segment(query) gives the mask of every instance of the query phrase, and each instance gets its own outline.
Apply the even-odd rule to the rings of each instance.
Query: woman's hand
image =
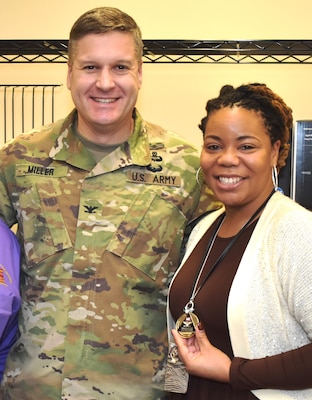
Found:
[[[196,327],[194,336],[187,339],[182,338],[176,330],[171,330],[178,348],[180,358],[184,363],[187,370],[190,374],[217,381],[225,382],[229,382],[229,374],[231,362],[230,358],[224,353],[211,344],[206,335],[205,331]]]

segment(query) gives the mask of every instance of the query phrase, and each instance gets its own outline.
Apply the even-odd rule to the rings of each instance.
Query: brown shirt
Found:
[[[190,376],[188,391],[186,395],[171,394],[169,399],[187,399],[206,400],[209,394],[209,400],[247,400],[256,398],[250,391],[251,389],[268,388],[300,389],[312,386],[311,370],[312,366],[312,344],[277,356],[254,360],[246,360],[238,357],[234,358],[229,335],[227,320],[227,301],[232,282],[245,249],[256,223],[255,221],[243,232],[229,252],[221,262],[214,270],[195,297],[195,314],[199,317],[212,344],[223,351],[232,359],[230,384],[213,381],[194,376]],[[199,269],[211,235],[215,228],[216,222],[208,230],[199,242],[175,279],[171,289],[169,301],[171,312],[175,321],[183,312],[183,308],[190,298]],[[221,238],[217,237],[207,261],[199,283],[199,288],[207,273],[213,266],[219,256],[232,238]],[[303,360],[307,363],[303,371],[298,372],[297,365],[303,365]]]

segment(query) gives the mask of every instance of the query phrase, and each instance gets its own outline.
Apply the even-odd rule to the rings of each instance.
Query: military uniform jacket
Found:
[[[77,114],[75,110],[65,119],[27,134],[21,135],[3,148],[0,155],[0,214],[10,226],[18,222],[23,254],[22,311],[20,321],[21,338],[10,353],[3,383],[5,399],[84,400],[160,399],[163,395],[163,367],[166,350],[165,308],[168,282],[171,273],[177,266],[179,251],[185,226],[198,204],[199,188],[195,178],[199,163],[197,150],[179,137],[157,126],[143,121],[135,109],[135,130],[128,140],[96,164],[89,152],[74,134],[73,125]]]

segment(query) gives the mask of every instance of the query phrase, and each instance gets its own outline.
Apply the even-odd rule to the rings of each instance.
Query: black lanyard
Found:
[[[204,256],[201,264],[198,270],[196,279],[193,286],[190,299],[186,305],[184,311],[187,313],[194,311],[194,301],[195,297],[199,292],[202,288],[212,273],[221,262],[228,253],[234,244],[241,235],[245,230],[249,224],[253,221],[264,208],[271,197],[275,192],[275,190],[273,190],[268,197],[242,227],[238,233],[233,237],[221,254],[212,267],[205,276],[201,284],[197,289],[197,285],[204,268],[204,266],[210,253],[215,240],[226,215],[225,211],[220,217],[221,217],[210,239]]]

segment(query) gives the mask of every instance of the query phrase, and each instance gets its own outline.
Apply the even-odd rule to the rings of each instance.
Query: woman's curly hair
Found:
[[[279,140],[281,143],[277,165],[278,171],[285,165],[290,146],[289,144],[293,123],[292,109],[286,105],[283,99],[264,84],[255,83],[243,85],[236,88],[230,85],[224,85],[221,89],[218,97],[208,100],[206,107],[206,115],[201,121],[199,127],[204,134],[207,122],[211,114],[216,111],[226,107],[241,107],[248,110],[259,112],[262,117],[272,144]]]

